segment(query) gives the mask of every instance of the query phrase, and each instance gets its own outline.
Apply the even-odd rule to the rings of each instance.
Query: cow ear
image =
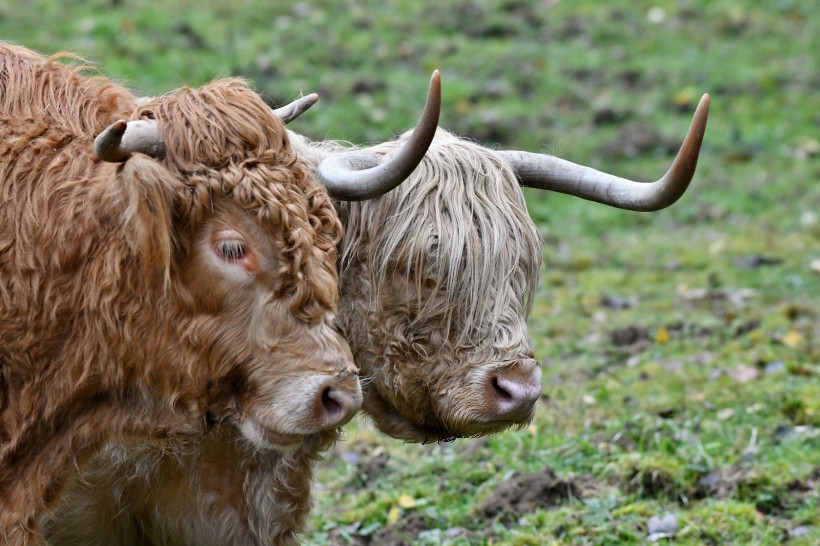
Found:
[[[164,283],[169,283],[172,258],[176,246],[173,224],[175,205],[178,195],[180,183],[163,165],[145,156],[135,155],[127,162],[121,165],[118,178],[119,190],[124,196],[126,205],[122,220],[128,242],[142,266],[144,275],[152,280],[160,275]]]

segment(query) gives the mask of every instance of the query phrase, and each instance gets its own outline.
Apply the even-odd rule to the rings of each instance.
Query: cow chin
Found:
[[[460,438],[477,437],[499,433],[512,428],[521,428],[529,424],[534,415],[534,410],[526,417],[514,420],[498,419],[492,420],[483,415],[456,415],[443,419],[436,417],[432,421],[422,423],[410,416],[405,415],[383,398],[376,390],[372,389],[365,395],[363,409],[373,421],[380,431],[394,438],[412,443],[445,442]]]
[[[304,442],[304,435],[285,433],[276,431],[263,425],[257,420],[253,418],[248,418],[243,420],[240,426],[240,430],[244,438],[255,448],[261,451],[266,450],[291,451],[296,449]]]
[[[246,440],[259,449],[293,449],[301,444],[305,436],[339,428],[349,421],[361,406],[362,396],[356,367],[348,366],[337,366],[341,369],[335,373],[306,373],[279,378],[261,397],[261,389],[250,389],[256,396],[243,400],[237,426]]]
[[[417,384],[408,377],[404,378],[402,389],[389,389],[375,377],[370,381],[365,381],[366,389],[363,408],[382,432],[401,440],[421,443],[450,440],[455,438],[484,436],[528,425],[534,417],[536,402],[540,398],[541,374],[539,363],[525,352],[503,362],[475,367],[465,374],[450,374],[438,377],[433,393],[429,385]],[[406,397],[403,392],[413,393],[411,398]],[[446,369],[460,369],[457,365]]]
[[[431,424],[427,423],[421,423],[401,413],[398,409],[379,394],[375,388],[371,388],[365,394],[362,408],[373,420],[377,428],[384,433],[394,438],[408,442],[417,443],[425,443],[450,440],[462,436],[450,430],[442,423]]]

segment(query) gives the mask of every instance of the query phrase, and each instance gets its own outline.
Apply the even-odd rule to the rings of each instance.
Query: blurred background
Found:
[[[146,96],[228,75],[242,75],[273,104],[283,104],[304,93],[319,92],[322,101],[290,127],[316,139],[342,139],[361,144],[383,141],[412,127],[422,107],[430,72],[439,67],[444,82],[441,126],[491,147],[540,151],[636,180],[656,180],[671,163],[702,92],[712,94],[712,109],[697,174],[689,192],[669,210],[648,214],[625,212],[560,195],[527,192],[528,206],[543,236],[546,263],[530,323],[531,335],[544,366],[544,395],[532,426],[489,438],[426,446],[406,445],[377,433],[362,416],[318,470],[314,516],[305,543],[326,545],[475,544],[626,544],[673,538],[680,544],[817,544],[820,540],[820,54],[820,13],[812,3],[793,0],[659,0],[655,1],[463,0],[276,1],[0,0],[0,38],[49,54],[65,50],[85,56],[111,78]]]

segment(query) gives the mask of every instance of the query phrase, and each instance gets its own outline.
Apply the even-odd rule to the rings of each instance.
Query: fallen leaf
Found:
[[[672,97],[671,103],[678,108],[690,106],[697,102],[698,94],[694,87],[688,87],[678,90]]]
[[[803,340],[803,336],[799,331],[793,330],[787,333],[782,337],[782,341],[784,345],[794,348],[801,344]]]
[[[412,496],[404,494],[400,496],[398,500],[398,504],[400,508],[408,509],[416,507],[416,500]]]
[[[394,506],[389,510],[387,520],[387,525],[391,525],[397,522],[399,518],[400,513],[398,507]]]

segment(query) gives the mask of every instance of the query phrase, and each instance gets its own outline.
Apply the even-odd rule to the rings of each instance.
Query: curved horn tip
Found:
[[[711,100],[709,93],[704,93],[699,102],[696,108],[694,116],[698,118],[706,118],[709,112]]]
[[[311,93],[311,94],[304,96],[303,99],[305,102],[310,104],[311,106],[316,104],[318,102],[319,98],[319,97],[318,93]]]
[[[109,129],[118,132],[119,134],[123,134],[127,128],[127,121],[120,119],[112,124]]]
[[[708,117],[711,99],[709,94],[705,93],[701,98],[697,106],[691,122],[690,128],[684,140],[680,153],[686,149],[689,153],[694,152],[695,161],[700,150],[700,145],[705,133]],[[693,150],[688,150],[690,141],[697,144]]]
[[[439,121],[441,105],[441,75],[439,69],[435,69],[431,76],[425,105],[416,128],[413,134],[414,138],[418,133],[423,143],[429,136],[429,142],[424,146],[428,147],[434,136]]]
[[[431,76],[426,102],[418,123],[409,138],[395,154],[385,161],[361,151],[337,154],[322,161],[317,168],[317,175],[328,191],[329,195],[333,198],[345,201],[356,201],[373,199],[393,189],[406,179],[423,159],[436,134],[441,106],[441,84],[440,71],[436,68]]]
[[[439,69],[435,69],[431,76],[428,92],[428,96],[434,97],[440,108],[441,96],[441,75]]]
[[[110,125],[97,136],[94,141],[93,150],[95,154],[100,160],[108,162],[116,162],[121,161],[119,147],[128,125],[125,120],[120,119]]]
[[[281,120],[286,125],[300,116],[318,102],[320,96],[316,93],[312,93],[301,97],[285,105],[278,108],[272,109],[273,114]]]
[[[126,121],[122,119],[120,119],[107,127],[97,138],[100,138],[106,142],[100,142],[103,144],[117,144],[124,134],[127,129],[128,125]],[[118,139],[115,142],[114,139]]]

